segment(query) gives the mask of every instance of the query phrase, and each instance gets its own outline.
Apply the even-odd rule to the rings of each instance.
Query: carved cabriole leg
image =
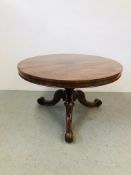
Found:
[[[73,141],[73,137],[72,126],[72,115],[74,103],[73,100],[73,89],[65,89],[65,104],[64,102],[66,109],[66,127],[65,140],[70,143]]]
[[[60,89],[61,90],[57,90],[54,95],[53,99],[49,101],[50,100],[45,100],[45,98],[44,97],[40,97],[37,101],[40,105],[45,105],[50,106],[54,105],[60,101],[62,98],[63,100],[64,90]]]
[[[98,99],[95,99],[94,102],[90,102],[87,100],[86,99],[84,92],[83,92],[79,90],[78,90],[76,91],[75,91],[78,101],[85,106],[90,107],[98,107],[102,105],[102,101]]]

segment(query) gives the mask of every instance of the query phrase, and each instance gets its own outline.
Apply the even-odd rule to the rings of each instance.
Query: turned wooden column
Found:
[[[65,104],[64,102],[66,109],[66,127],[65,140],[68,142],[72,142],[73,140],[72,124],[72,115],[74,103],[73,100],[73,89],[65,89]]]

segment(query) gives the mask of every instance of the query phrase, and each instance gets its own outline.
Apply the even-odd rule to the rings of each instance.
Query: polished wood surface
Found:
[[[26,80],[36,84],[41,84],[41,85],[57,87],[70,88],[77,88],[98,86],[108,84],[113,82],[120,78],[122,71],[122,65],[114,60],[101,57],[97,56],[86,55],[74,54],[53,54],[55,55],[36,56],[38,57],[29,58],[22,61],[18,64],[18,67],[19,75]]]

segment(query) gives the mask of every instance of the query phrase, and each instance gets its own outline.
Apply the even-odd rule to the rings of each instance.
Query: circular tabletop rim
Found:
[[[25,59],[19,62],[17,66],[19,75],[25,80],[35,84],[46,86],[53,87],[70,88],[80,88],[93,87],[100,86],[112,83],[120,78],[123,70],[123,66],[118,62],[113,59],[100,56],[91,55],[79,54],[47,54],[49,55],[44,55],[36,56],[28,58]],[[28,60],[34,59],[37,58],[44,56],[44,57],[49,56],[56,56],[59,55],[74,55],[95,57],[103,58],[103,59],[112,61],[117,64],[119,65],[120,71],[118,73],[111,76],[105,78],[101,78],[89,80],[62,80],[52,79],[41,77],[36,76],[29,74],[26,73],[21,70],[20,65]]]

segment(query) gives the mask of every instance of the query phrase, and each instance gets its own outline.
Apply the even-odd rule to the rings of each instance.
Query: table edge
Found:
[[[22,79],[23,78],[25,80],[35,84],[46,86],[53,87],[70,88],[80,88],[95,87],[104,85],[112,83],[116,81],[121,77],[122,71],[117,74],[115,74],[115,75],[104,78],[99,79],[87,80],[69,80],[71,81],[64,80],[60,80],[41,78],[33,76],[30,75],[22,72],[18,69],[18,73]]]

